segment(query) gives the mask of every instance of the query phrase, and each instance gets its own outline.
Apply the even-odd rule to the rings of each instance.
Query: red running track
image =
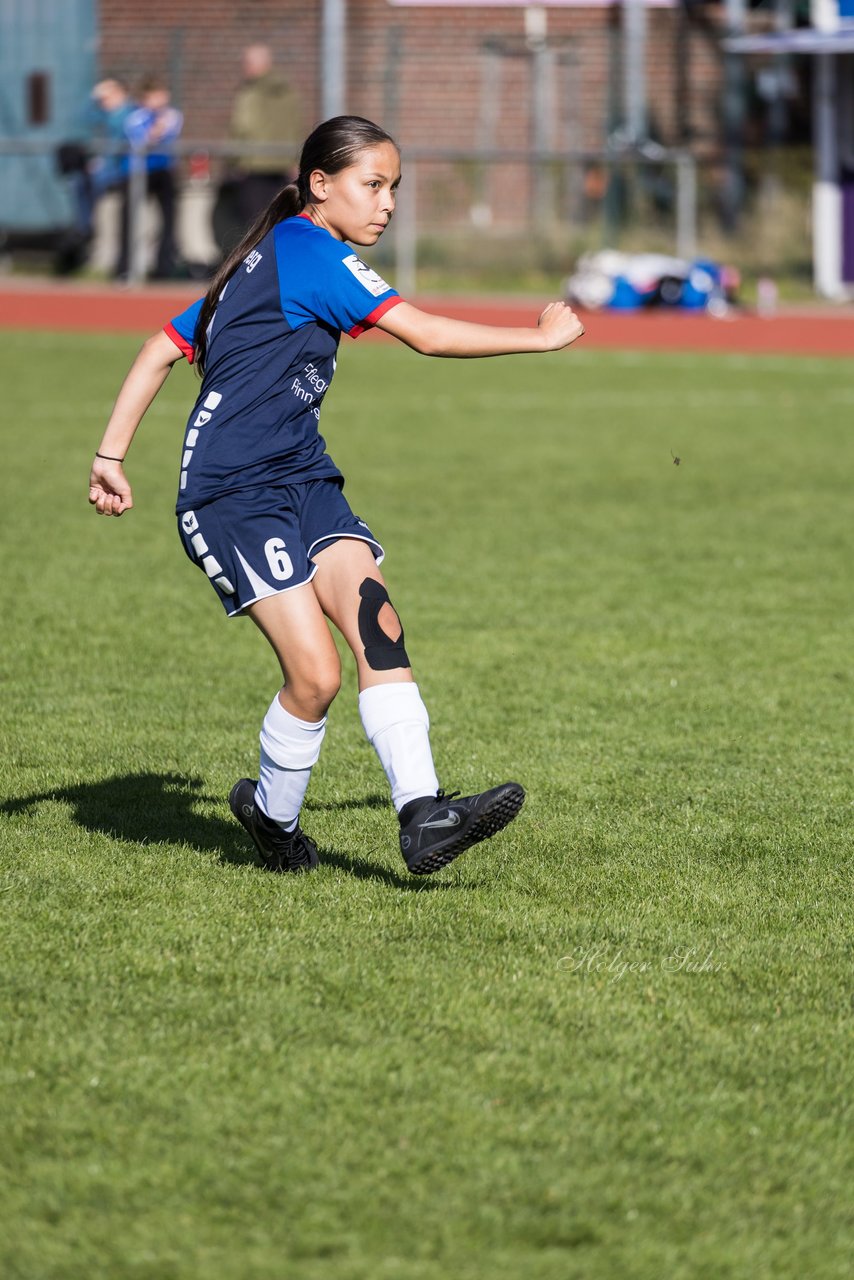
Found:
[[[816,308],[784,312],[768,318],[744,313],[722,320],[686,313],[648,312],[640,314],[595,313],[584,316],[587,331],[582,340],[585,348],[780,354],[838,357],[854,354],[854,311]],[[154,332],[202,292],[200,286],[151,286],[137,290],[82,284],[57,284],[41,281],[23,284],[10,280],[0,283],[0,328],[60,330],[82,332]],[[483,323],[512,325],[533,324],[540,306],[536,300],[510,299],[473,299],[424,297],[416,301],[423,309]],[[378,333],[369,340],[382,339]]]

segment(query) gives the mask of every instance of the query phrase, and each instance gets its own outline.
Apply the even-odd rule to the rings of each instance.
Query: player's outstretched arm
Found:
[[[570,307],[562,302],[552,302],[542,312],[535,327],[504,327],[471,323],[425,312],[406,302],[401,302],[390,309],[377,322],[377,326],[420,353],[433,356],[466,358],[559,350],[569,345],[584,333],[584,327]]]
[[[135,360],[120,390],[97,452],[107,457],[94,457],[89,480],[89,501],[100,514],[119,516],[133,506],[132,492],[120,460],[124,459],[138,426],[166,379],[172,367],[184,355],[163,330],[147,339]]]

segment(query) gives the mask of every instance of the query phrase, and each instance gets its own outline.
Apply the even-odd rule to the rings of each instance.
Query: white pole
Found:
[[[623,0],[622,11],[623,45],[623,111],[626,135],[630,145],[638,145],[647,139],[646,71],[646,49],[647,25],[646,0]]]
[[[145,278],[145,255],[144,220],[147,192],[146,150],[142,152],[133,146],[128,153],[129,169],[127,190],[128,212],[128,281],[132,284],[141,284]]]
[[[815,161],[816,167],[813,195],[813,251],[814,281],[817,292],[827,298],[839,297],[842,292],[842,198],[839,180],[839,161],[836,128],[836,65],[833,55],[823,54],[815,58],[814,99]]]
[[[323,0],[321,46],[321,106],[323,119],[346,113],[347,88],[346,83],[346,0]]]
[[[676,253],[678,257],[689,259],[695,257],[697,250],[697,182],[696,161],[688,151],[679,153],[676,159]]]
[[[405,162],[405,179],[399,190],[394,221],[395,283],[398,290],[404,297],[410,297],[416,292],[417,274],[416,180],[416,162],[410,159]]]

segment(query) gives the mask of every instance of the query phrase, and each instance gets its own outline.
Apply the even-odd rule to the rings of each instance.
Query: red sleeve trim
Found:
[[[384,314],[396,305],[405,300],[396,295],[379,304],[369,315],[348,331],[350,337],[355,339],[369,328],[373,327]]]
[[[186,358],[190,364],[194,364],[194,348],[175,328],[171,322],[164,326],[164,331],[169,338],[179,349]]]

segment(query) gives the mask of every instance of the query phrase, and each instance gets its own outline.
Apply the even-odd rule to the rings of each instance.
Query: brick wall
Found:
[[[145,73],[154,72],[168,76],[177,102],[185,112],[185,135],[188,139],[219,138],[226,134],[232,98],[241,80],[240,52],[247,43],[264,42],[273,48],[277,67],[299,91],[305,106],[305,128],[309,128],[316,118],[319,103],[317,70],[320,33],[320,5],[314,0],[197,0],[184,6],[172,0],[148,0],[132,5],[125,0],[100,0],[101,34],[100,60],[102,73],[120,75],[133,85]]]
[[[524,147],[532,143],[531,58],[509,54],[522,51],[523,9],[395,8],[380,0],[349,0],[347,109],[379,120],[405,144],[472,147],[485,139],[480,125],[486,41],[503,41],[495,144]],[[240,51],[247,42],[264,41],[272,46],[278,67],[301,93],[305,132],[319,119],[320,0],[203,0],[182,7],[173,0],[151,0],[132,6],[125,0],[100,0],[102,74],[114,73],[134,81],[151,70],[167,74],[186,117],[185,138],[221,138],[226,131],[232,98],[240,80]],[[613,43],[608,9],[551,9],[548,13],[548,37],[558,45],[548,126],[553,145],[600,148],[606,136]],[[678,11],[656,10],[650,13],[648,40],[648,78],[652,119],[661,142],[674,144],[689,134],[699,140],[714,140],[720,72],[713,40],[694,31],[687,39],[687,125],[676,104]]]

